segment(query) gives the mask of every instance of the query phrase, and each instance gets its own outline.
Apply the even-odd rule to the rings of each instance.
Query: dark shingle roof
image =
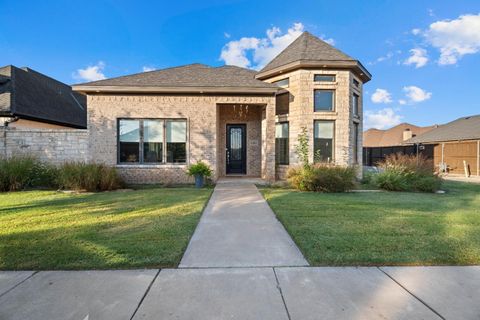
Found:
[[[371,80],[371,75],[365,67],[357,60],[351,57],[310,33],[305,31],[295,40],[260,71],[256,76],[257,79],[266,79],[284,72],[301,68],[331,68],[335,69],[339,68],[352,70],[361,78],[364,83]]]
[[[469,140],[473,140],[480,139],[480,115],[474,115],[476,116],[463,117],[449,123],[442,125],[437,128],[425,133],[418,136],[407,141],[409,143],[422,143],[443,142],[448,141]]]
[[[296,61],[303,60],[340,61],[356,61],[356,60],[337,49],[320,39],[305,31],[294,41],[261,70],[260,73],[271,70],[273,69]]]
[[[11,115],[30,119],[43,122],[54,123],[67,126],[85,128],[86,126],[86,100],[85,96],[72,91],[71,87],[67,85],[28,68],[18,68],[14,66],[7,66],[0,68],[0,112]]]
[[[279,88],[274,85],[255,79],[256,72],[251,70],[235,66],[230,66],[212,67],[201,64],[191,64],[188,65],[146,72],[114,78],[75,85],[73,89],[81,91],[88,87],[138,87],[161,88],[226,88],[228,87],[242,89],[254,88],[261,89],[272,89],[272,92]]]

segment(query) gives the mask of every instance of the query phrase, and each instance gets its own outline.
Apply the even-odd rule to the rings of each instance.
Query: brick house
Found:
[[[306,31],[259,72],[233,66],[212,67],[200,64],[195,64],[142,73],[82,84],[74,86],[74,90],[87,95],[90,160],[116,166],[127,182],[143,183],[170,182],[186,182],[185,170],[188,165],[200,160],[207,162],[215,171],[215,179],[228,175],[242,175],[262,178],[270,181],[283,178],[288,166],[298,163],[294,150],[298,135],[303,127],[308,131],[312,161],[314,152],[321,154],[316,161],[333,162],[340,165],[353,165],[362,163],[362,85],[372,77],[359,61],[348,56],[307,32]]]

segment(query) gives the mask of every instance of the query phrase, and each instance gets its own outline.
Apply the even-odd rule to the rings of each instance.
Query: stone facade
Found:
[[[256,175],[268,180],[275,180],[274,145],[275,117],[275,96],[247,96],[207,95],[160,95],[94,94],[88,96],[87,102],[88,108],[88,125],[90,144],[90,153],[92,161],[99,162],[118,167],[120,173],[128,183],[183,183],[192,181],[185,174],[188,165],[200,160],[204,161],[214,169],[214,180],[225,173],[224,157],[225,144],[223,144],[225,124],[231,120],[239,121],[239,115],[235,115],[231,108],[235,106],[245,105],[252,105],[251,117],[246,122],[249,128],[248,135],[249,139],[258,139],[260,130],[271,133],[267,135],[262,135],[257,146],[249,149],[247,159],[252,160],[248,162],[247,174]],[[187,123],[187,160],[185,164],[132,165],[117,164],[117,123],[120,118],[144,118],[185,119]],[[260,165],[257,159],[265,152],[273,152],[273,156],[265,157]],[[261,120],[260,109],[268,115],[269,119]],[[221,112],[225,107],[227,111]]]
[[[54,164],[60,164],[65,162],[80,161],[89,162],[88,141],[88,131],[77,129],[20,129],[5,127],[0,127],[0,156],[7,157],[23,155],[30,155],[35,157],[42,161]]]
[[[297,143],[297,138],[303,127],[307,128],[310,144],[310,161],[313,161],[314,149],[313,143],[314,133],[314,120],[335,120],[334,145],[334,163],[338,165],[352,165],[361,164],[362,154],[362,125],[363,121],[362,94],[362,82],[349,70],[300,69],[264,80],[272,83],[289,77],[288,91],[290,96],[289,113],[277,115],[276,122],[289,122],[289,142],[290,166],[299,163],[294,149]],[[314,89],[331,89],[335,90],[334,110],[326,112],[314,112]],[[315,74],[335,75],[335,82],[314,82]],[[354,123],[358,124],[358,151],[357,155],[358,163],[355,163],[353,152],[354,148]],[[353,96],[355,92],[359,97],[359,106],[358,115],[353,115]],[[282,166],[281,172],[276,175],[282,179],[285,175],[286,169]],[[358,81],[358,88],[353,83],[353,78]]]

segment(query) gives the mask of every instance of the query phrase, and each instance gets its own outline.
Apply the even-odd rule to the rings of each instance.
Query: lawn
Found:
[[[121,191],[90,194],[68,194],[51,191],[31,191],[6,193],[0,194],[0,269],[6,270],[85,269],[110,269],[121,268],[172,267],[177,266],[200,217],[202,210],[212,191],[211,189],[178,188],[155,188],[131,191]]]
[[[443,188],[447,190],[447,194],[395,193],[388,192],[372,193],[323,194],[280,189],[262,189],[263,194],[278,217],[306,257],[311,265],[463,265],[480,264],[480,185],[450,182],[446,182]]]

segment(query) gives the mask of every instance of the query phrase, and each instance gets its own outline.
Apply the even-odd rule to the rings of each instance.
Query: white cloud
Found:
[[[145,66],[143,66],[142,71],[145,72],[155,71],[156,69],[155,67]]]
[[[428,42],[434,47],[440,49],[440,58],[438,62],[441,65],[449,65],[454,64],[466,54],[474,54],[480,51],[480,14],[476,15],[468,14],[453,20],[443,20],[432,23],[424,34]]]
[[[417,28],[415,28],[411,30],[411,33],[414,35],[419,35],[421,33],[421,29]]]
[[[407,59],[405,60],[403,64],[408,65],[415,65],[415,68],[420,68],[426,65],[429,60],[427,54],[427,50],[426,50],[422,48],[415,48],[410,50],[410,52],[411,56]]]
[[[304,30],[304,25],[301,23],[294,23],[292,27],[288,29],[286,33],[284,33],[277,27],[273,27],[265,31],[267,36],[263,38],[249,37],[244,37],[239,40],[233,40],[227,43],[223,48],[221,52],[220,59],[224,61],[227,65],[234,65],[247,68],[260,69],[263,67],[298,37],[301,35]],[[331,38],[326,38],[323,34],[322,39],[328,43],[333,45],[335,41]]]
[[[407,104],[407,101],[403,99],[399,99],[401,100],[398,100],[398,102],[400,105],[404,105]]]
[[[231,36],[229,33],[225,32],[224,33],[224,37],[226,38],[230,38]]]
[[[385,108],[376,112],[366,111],[365,116],[365,120],[364,125],[366,129],[373,128],[381,129],[385,129],[397,125],[401,122],[402,116],[396,114],[392,108]]]
[[[416,103],[425,101],[431,98],[432,94],[431,92],[427,92],[427,91],[416,86],[405,86],[403,89],[410,103]]]
[[[105,63],[101,61],[100,61],[95,65],[88,66],[84,69],[79,69],[74,73],[73,74],[73,78],[78,80],[85,81],[94,81],[106,79],[105,74],[104,76],[103,70],[105,67]]]
[[[374,103],[391,103],[392,101],[391,95],[387,90],[383,89],[377,88],[375,92],[373,93],[371,97],[371,101]]]

